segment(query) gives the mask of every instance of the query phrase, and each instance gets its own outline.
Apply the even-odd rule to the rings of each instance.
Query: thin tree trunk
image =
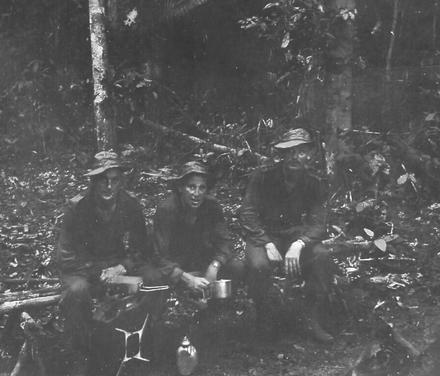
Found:
[[[94,112],[95,116],[97,144],[98,150],[109,150],[116,148],[116,135],[111,108],[107,85],[108,73],[108,56],[105,23],[105,15],[104,0],[89,0],[89,12],[90,34],[92,63],[94,87]]]
[[[399,10],[400,0],[394,0],[393,7],[393,13],[392,24],[390,32],[390,38],[389,47],[387,52],[386,63],[386,81],[389,82],[391,81],[392,58],[395,43],[398,14]]]
[[[339,147],[338,136],[340,132],[352,129],[352,63],[355,39],[355,27],[354,22],[356,11],[356,4],[355,0],[331,0],[328,4],[330,13],[338,15],[335,19],[333,23],[330,31],[335,38],[329,47],[327,52],[329,59],[329,65],[327,74],[326,85],[327,104],[326,109],[326,124],[328,128],[328,135],[326,153],[327,172],[332,185],[336,185],[336,158]]]
[[[437,25],[438,15],[439,3],[437,0],[435,1],[434,2],[434,10],[432,28],[432,47],[433,51],[436,51],[437,39]]]
[[[384,97],[382,103],[382,124],[387,128],[395,121],[395,117],[393,109],[395,108],[394,101],[394,88],[395,82],[393,82],[393,75],[392,68],[393,55],[395,47],[396,36],[399,12],[400,10],[400,0],[393,0],[393,11],[391,27],[389,32],[390,36],[388,48],[385,61],[385,72],[383,92]]]

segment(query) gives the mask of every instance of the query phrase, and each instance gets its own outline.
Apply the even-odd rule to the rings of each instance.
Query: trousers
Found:
[[[305,288],[306,298],[310,304],[321,300],[330,293],[334,274],[337,272],[337,267],[331,258],[329,250],[320,243],[312,246],[306,246],[301,253],[300,259],[301,277],[305,283]],[[273,266],[267,256],[266,250],[263,245],[256,245],[251,242],[247,242],[245,251],[246,253],[246,264],[248,269],[247,276],[247,282],[249,290],[249,294],[253,299],[257,307],[264,302],[271,284],[271,277],[273,270]],[[276,242],[279,251],[284,256],[287,251],[290,244],[280,241]]]
[[[86,356],[89,355],[91,348],[91,336],[95,327],[95,324],[93,319],[94,299],[98,301],[105,296],[106,286],[96,277],[77,275],[66,275],[62,277],[63,289],[63,293],[60,305],[60,309],[65,319],[65,335],[71,341],[73,349],[82,353]],[[156,297],[147,296],[143,297],[140,306],[140,310],[149,311],[153,317],[159,315],[162,303]],[[148,265],[139,268],[135,274],[142,276],[145,284],[155,284],[160,279],[157,270]]]

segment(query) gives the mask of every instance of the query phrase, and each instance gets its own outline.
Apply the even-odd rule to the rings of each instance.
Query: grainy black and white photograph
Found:
[[[0,376],[435,376],[440,374],[440,26],[440,0],[0,0]]]

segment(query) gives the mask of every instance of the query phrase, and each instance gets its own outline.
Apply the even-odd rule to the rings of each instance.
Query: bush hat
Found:
[[[119,158],[116,152],[110,151],[102,151],[95,154],[93,162],[92,167],[88,172],[83,175],[86,176],[95,176],[101,174],[110,169],[115,168],[123,169],[122,163]]]
[[[297,129],[292,129],[283,134],[280,140],[274,146],[275,148],[280,149],[286,149],[294,147],[299,145],[313,142],[309,133],[305,129],[301,128],[295,128]]]
[[[205,175],[207,178],[209,175],[207,168],[201,163],[196,161],[191,161],[182,165],[179,172],[177,176],[173,177],[173,180],[181,180],[187,176],[191,174],[194,174]]]

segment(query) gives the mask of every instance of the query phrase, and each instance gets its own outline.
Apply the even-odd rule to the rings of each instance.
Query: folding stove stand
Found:
[[[141,356],[141,345],[144,334],[145,335],[144,331],[146,328],[150,315],[151,314],[147,313],[146,317],[140,329],[132,332],[127,331],[119,328],[115,328],[115,330],[124,333],[124,339],[125,353],[118,370],[115,376],[119,376],[122,370],[125,363],[133,359],[137,359],[146,362],[150,362],[150,359]],[[142,287],[138,290],[141,292],[154,292],[168,290],[170,286],[166,285],[160,286],[154,286]],[[137,347],[137,351],[134,355],[130,356],[128,354],[128,343],[129,339],[136,336],[138,340]]]

